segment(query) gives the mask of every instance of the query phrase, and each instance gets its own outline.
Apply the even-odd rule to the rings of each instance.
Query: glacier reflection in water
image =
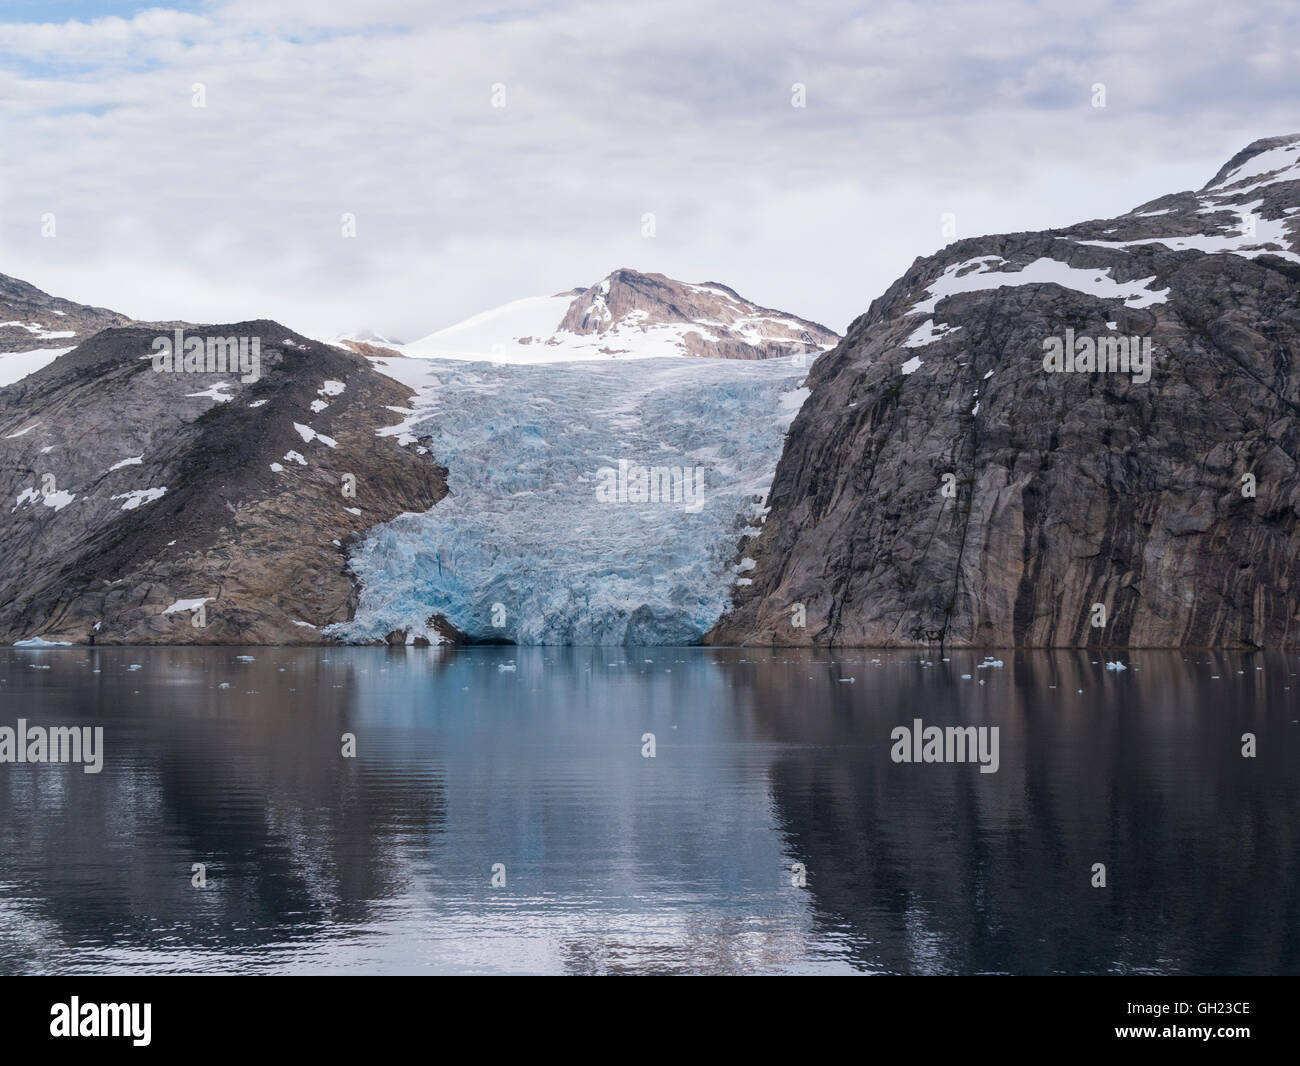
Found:
[[[0,972],[641,972],[1295,972],[1300,969],[1296,757],[1300,752],[1295,657],[1141,652],[1119,673],[1084,653],[1002,653],[1004,668],[976,669],[982,654],[951,651],[948,662],[914,653],[655,648],[64,649],[0,649],[0,725],[102,724],[106,751],[101,774],[72,767],[0,764]],[[982,776],[975,765],[896,765],[889,760],[891,728],[913,721],[999,726],[1000,770]],[[1258,736],[1258,758],[1240,757],[1242,732]],[[1090,888],[1093,863],[1106,863],[1109,888]],[[356,734],[357,758],[340,757],[342,734]],[[207,864],[207,888],[191,887],[193,863]],[[656,758],[642,758],[643,734],[655,734]],[[496,863],[505,864],[506,886],[490,885]],[[806,867],[806,887],[792,885],[794,863]]]

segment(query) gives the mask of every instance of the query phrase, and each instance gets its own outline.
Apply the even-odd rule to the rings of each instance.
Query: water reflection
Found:
[[[103,724],[107,757],[98,776],[70,766],[0,765],[0,972],[749,972],[1106,972],[1295,972],[1300,966],[1296,816],[1297,694],[1295,661],[1273,656],[1141,653],[1120,673],[1084,653],[1003,654],[1004,666],[978,668],[983,656],[712,649],[0,649],[0,724]],[[986,724],[1000,727],[1000,771],[982,776],[974,766],[892,764],[889,730],[917,718],[931,725]],[[1242,732],[1259,736],[1258,758],[1240,757]],[[1106,863],[1108,888],[1089,887],[1093,863]],[[193,863],[207,864],[207,888],[191,887]],[[344,733],[356,736],[356,759],[341,757]],[[642,758],[643,734],[654,733],[656,757]],[[792,885],[794,863],[806,866],[806,887]],[[499,862],[507,884],[490,883]]]

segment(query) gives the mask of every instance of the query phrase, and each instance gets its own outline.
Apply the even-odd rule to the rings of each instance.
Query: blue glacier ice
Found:
[[[408,418],[392,431],[413,447],[415,438],[432,437],[431,454],[448,467],[450,495],[426,513],[405,515],[369,531],[350,557],[362,590],[355,618],[329,631],[351,642],[381,639],[394,629],[426,634],[426,620],[438,613],[475,639],[501,639],[521,644],[654,645],[694,643],[718,619],[748,564],[733,565],[738,544],[763,510],[786,430],[804,397],[807,368],[787,360],[747,361],[662,358],[522,366],[437,360],[395,360],[379,367],[417,388]],[[693,510],[688,502],[609,502],[598,499],[598,489],[622,461],[646,467],[703,468],[702,505]]]

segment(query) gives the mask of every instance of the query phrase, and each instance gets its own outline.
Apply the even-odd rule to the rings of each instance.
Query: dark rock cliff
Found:
[[[914,264],[810,371],[811,394],[791,427],[760,534],[741,548],[755,563],[731,610],[708,637],[714,643],[902,646],[941,638],[950,645],[1056,647],[1293,646],[1300,642],[1300,590],[1293,575],[1300,549],[1300,264],[1295,217],[1300,208],[1300,137],[1258,141],[1237,155],[1202,190],[1165,196],[1118,218],[1059,230],[964,239]]]
[[[426,510],[446,494],[445,475],[421,443],[380,432],[398,421],[411,391],[379,373],[361,356],[310,340],[268,320],[188,328],[189,336],[259,339],[260,378],[245,382],[246,373],[158,373],[150,357],[157,328],[107,329],[0,394],[0,643],[30,638],[108,643],[317,643],[323,627],[352,617],[357,591],[345,557],[350,537],[406,511]]]

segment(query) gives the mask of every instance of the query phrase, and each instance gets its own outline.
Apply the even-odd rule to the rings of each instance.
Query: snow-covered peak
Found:
[[[670,356],[696,356],[755,359],[821,351],[837,343],[839,336],[819,324],[748,302],[727,286],[711,283],[696,285],[675,281],[662,275],[618,269],[592,286],[551,296],[521,299],[475,316],[400,348],[408,356],[457,358],[512,363],[530,363]]]
[[[1203,189],[1202,193],[1228,191],[1237,194],[1267,185],[1288,181],[1300,180],[1300,135],[1288,135],[1255,141],[1233,157]]]

